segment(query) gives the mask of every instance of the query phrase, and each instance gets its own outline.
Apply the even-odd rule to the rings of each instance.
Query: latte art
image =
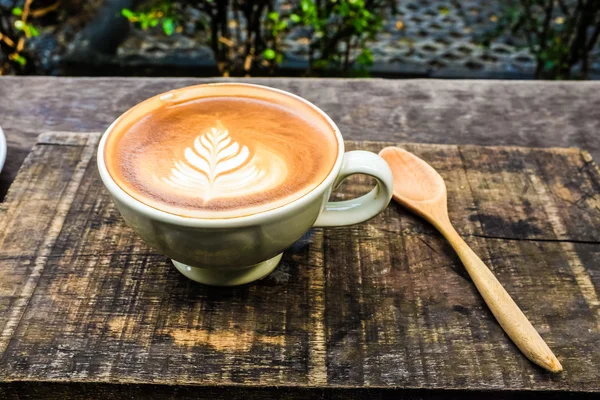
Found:
[[[163,177],[162,181],[174,188],[188,192],[188,195],[201,198],[206,202],[214,198],[245,196],[252,193],[261,192],[277,186],[284,180],[287,174],[287,167],[285,161],[276,154],[260,147],[252,155],[248,147],[232,140],[228,130],[223,127],[219,121],[215,126],[195,139],[192,147],[187,147],[184,152],[184,159],[175,161],[169,177]]]
[[[326,118],[309,105],[288,95],[263,88],[244,85],[204,85],[178,90],[152,98],[133,108],[116,121],[106,140],[104,155],[108,172],[118,186],[135,199],[159,210],[186,217],[209,219],[214,218],[235,218],[275,209],[303,197],[321,183],[332,170],[338,155],[337,135]]]

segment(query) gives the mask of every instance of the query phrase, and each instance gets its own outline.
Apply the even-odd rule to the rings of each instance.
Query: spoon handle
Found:
[[[527,358],[536,364],[552,372],[562,372],[562,366],[551,350],[501,284],[489,269],[460,236],[450,223],[438,227],[441,232],[450,243],[457,253],[484,300],[503,329],[506,333]]]

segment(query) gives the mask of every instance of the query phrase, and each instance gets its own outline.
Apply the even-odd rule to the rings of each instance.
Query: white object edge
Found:
[[[6,138],[3,131],[1,127],[0,128],[0,173],[2,170],[5,162],[7,150]]]

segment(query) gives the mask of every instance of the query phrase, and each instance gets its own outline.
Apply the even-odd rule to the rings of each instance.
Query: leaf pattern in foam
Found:
[[[185,149],[183,160],[175,160],[170,175],[161,179],[164,183],[186,192],[188,196],[201,197],[206,201],[219,197],[229,197],[240,196],[267,190],[281,183],[287,174],[287,165],[282,157],[263,147],[256,145],[256,152],[252,154],[247,146],[241,145],[231,138],[228,130],[219,124],[195,139],[192,146]]]

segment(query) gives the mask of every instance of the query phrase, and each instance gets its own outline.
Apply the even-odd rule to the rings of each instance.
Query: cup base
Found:
[[[171,260],[178,271],[191,280],[204,284],[214,286],[234,286],[241,285],[264,278],[276,268],[282,258],[283,252],[268,260],[253,265],[243,269],[226,271],[215,269],[191,267],[187,265],[174,260]]]

